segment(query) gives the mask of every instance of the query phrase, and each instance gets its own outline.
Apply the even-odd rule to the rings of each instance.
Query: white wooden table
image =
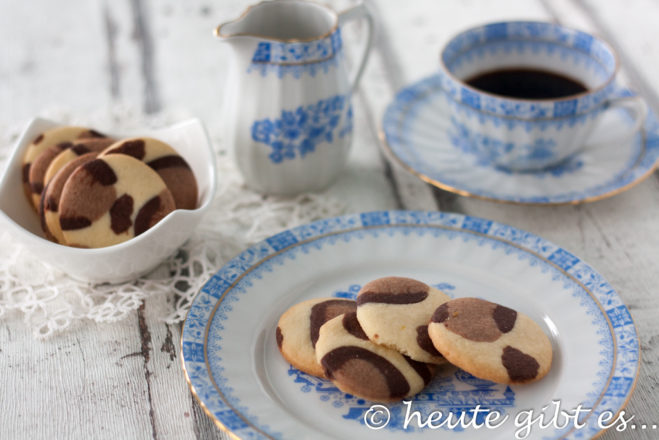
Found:
[[[620,52],[626,78],[659,112],[659,3],[655,0],[444,0],[375,0],[371,4],[380,24],[377,42],[356,100],[355,140],[348,171],[330,191],[355,211],[378,209],[413,209],[454,211],[504,222],[547,238],[583,258],[604,275],[631,309],[642,343],[642,364],[636,389],[627,409],[639,423],[659,424],[659,269],[659,180],[656,173],[634,188],[611,199],[580,206],[550,207],[512,206],[454,196],[428,186],[385,160],[379,147],[377,133],[383,110],[398,88],[435,70],[440,46],[452,35],[463,28],[489,21],[516,18],[550,20],[592,31],[608,39]],[[236,17],[247,5],[249,0],[133,0],[61,1],[35,0],[27,2],[9,1],[0,2],[0,116],[7,125],[26,122],[45,108],[57,106],[81,113],[121,103],[148,113],[181,108],[200,117],[216,137],[221,137],[219,116],[228,50],[212,38],[211,29],[220,22]],[[203,413],[188,389],[179,362],[180,327],[165,325],[159,318],[169,306],[161,296],[147,301],[130,319],[114,325],[84,325],[45,342],[34,340],[29,329],[14,315],[0,321],[0,439],[125,438],[226,438]],[[621,433],[608,432],[601,438],[659,438],[659,429]],[[349,5],[349,0],[333,0],[337,10]]]

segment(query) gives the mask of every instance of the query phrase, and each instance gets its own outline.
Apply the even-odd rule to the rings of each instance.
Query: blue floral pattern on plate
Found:
[[[323,142],[332,143],[335,137],[342,138],[352,132],[352,121],[353,115],[350,100],[350,95],[338,95],[317,102],[311,105],[301,106],[294,110],[282,110],[280,118],[259,120],[254,122],[251,129],[252,139],[267,145],[273,149],[268,158],[274,163],[281,163],[286,160],[302,158],[316,150],[317,145]]]
[[[478,253],[489,252],[541,271],[564,287],[560,293],[578,302],[582,315],[578,321],[596,336],[597,368],[589,374],[593,382],[585,385],[591,390],[581,397],[584,406],[594,408],[585,428],[571,434],[565,428],[543,433],[546,438],[557,438],[567,434],[574,438],[590,438],[601,430],[594,421],[605,410],[616,412],[625,404],[631,392],[639,367],[639,341],[629,312],[611,286],[593,269],[574,255],[534,235],[490,220],[439,212],[383,211],[349,215],[319,221],[280,233],[253,246],[232,260],[212,277],[194,300],[183,329],[182,344],[183,363],[188,380],[205,409],[222,425],[241,438],[285,438],[284,434],[274,429],[250,408],[250,401],[238,393],[224,373],[236,363],[235,356],[225,360],[225,346],[235,335],[228,323],[230,318],[247,298],[254,295],[253,285],[284,271],[293,270],[311,254],[336,252],[335,246],[360,246],[365,240],[392,241],[399,244],[412,237],[417,237],[425,242],[437,240],[457,246],[475,246]],[[467,411],[474,406],[465,400],[468,396],[481,396],[484,404],[506,411],[512,409],[517,399],[513,390],[476,380],[458,371],[453,375],[442,375],[430,389],[437,400],[428,409],[444,399],[447,407],[454,411]],[[361,416],[365,403],[354,397],[333,391],[328,383],[322,384],[288,369],[286,373],[304,394],[314,393],[318,401],[343,412],[343,419],[361,427]],[[360,288],[355,284],[333,294],[338,297],[352,298]],[[445,283],[441,287],[451,293],[458,293],[462,286]],[[391,429],[414,436],[415,430],[395,430],[401,426],[395,419]]]
[[[451,113],[457,105],[464,111],[471,110],[448,99],[441,88],[439,75],[432,75],[403,88],[386,110],[382,123],[387,147],[395,158],[413,173],[440,188],[464,195],[494,200],[527,204],[551,204],[580,203],[608,197],[634,185],[654,171],[659,158],[659,121],[653,112],[649,112],[645,125],[644,136],[637,134],[629,138],[622,138],[618,131],[624,131],[631,123],[627,114],[622,110],[610,116],[609,122],[598,128],[602,131],[600,143],[570,157],[562,163],[537,171],[513,172],[496,166],[471,154],[463,154],[474,147],[466,142],[471,133],[460,131],[451,120]],[[615,94],[622,96],[630,94],[626,89],[618,89]],[[613,154],[619,155],[615,160],[610,160]]]

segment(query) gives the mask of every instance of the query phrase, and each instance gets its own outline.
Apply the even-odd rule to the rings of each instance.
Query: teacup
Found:
[[[587,143],[587,138],[604,112],[615,107],[627,107],[633,116],[632,132],[638,131],[645,119],[648,108],[639,96],[625,96],[615,82],[618,65],[617,56],[609,44],[587,33],[551,23],[516,21],[489,24],[464,31],[449,41],[441,52],[440,61],[441,87],[446,94],[452,110],[452,128],[464,142],[462,146],[465,150],[478,156],[481,161],[513,170],[536,170],[557,164],[582,149]],[[477,76],[507,69],[533,70],[567,78],[583,85],[583,92],[553,98],[532,99],[494,94],[468,84]]]

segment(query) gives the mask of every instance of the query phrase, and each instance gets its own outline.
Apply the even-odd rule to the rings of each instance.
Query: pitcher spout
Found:
[[[223,23],[216,27],[214,31],[215,36],[223,40],[229,41],[241,37],[248,37],[266,40],[289,42],[311,41],[324,38],[332,33],[338,26],[338,17],[336,13],[327,7],[307,1],[295,0],[266,0],[247,8],[237,19]]]

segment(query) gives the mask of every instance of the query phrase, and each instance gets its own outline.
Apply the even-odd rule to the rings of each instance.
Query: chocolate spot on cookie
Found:
[[[147,163],[148,166],[155,170],[166,168],[179,167],[190,169],[188,164],[181,156],[177,155],[171,155],[167,156],[164,156],[153,160]]]
[[[128,230],[132,224],[131,217],[133,210],[134,200],[130,195],[124,194],[114,202],[110,210],[111,228],[115,234],[120,234]]]
[[[516,322],[517,312],[514,310],[503,306],[497,305],[494,310],[492,315],[495,322],[498,328],[502,333],[506,333],[510,332],[513,328]]]
[[[352,335],[360,339],[368,340],[368,337],[363,330],[358,322],[356,312],[351,312],[343,315],[342,323],[345,330]]]
[[[139,160],[143,159],[145,155],[145,142],[140,139],[135,140],[129,140],[124,142],[117,147],[108,152],[108,154],[123,154],[131,156]]]
[[[115,143],[114,139],[106,137],[101,138],[89,138],[79,139],[74,142],[74,146],[71,148],[73,152],[80,156],[87,153],[92,152],[101,152],[109,146]]]
[[[48,197],[44,197],[45,200],[44,205],[44,209],[53,212],[57,212],[58,210],[58,202],[54,197],[50,196]]]
[[[114,185],[105,185],[110,180],[104,173],[109,170],[110,177],[116,177],[114,173],[103,160],[93,160],[80,165],[64,180],[66,170],[68,172],[69,166],[74,166],[78,159],[71,163],[66,165],[52,180],[52,195],[57,198],[59,193],[58,211],[61,218],[70,219],[83,218],[92,223],[107,214],[119,196]],[[95,162],[100,166],[94,167],[86,167]],[[62,181],[64,181],[63,186],[59,189]],[[99,173],[102,181],[99,181]]]
[[[428,325],[424,325],[416,327],[417,336],[416,338],[418,346],[428,353],[434,356],[441,356],[441,355],[434,346],[429,336],[428,331]]]
[[[81,133],[78,137],[79,139],[92,138],[104,138],[107,136],[95,130],[91,129]]]
[[[74,146],[70,149],[77,155],[80,156],[87,153],[91,151],[88,147],[83,144],[78,144]]]
[[[23,183],[27,183],[29,181],[30,163],[27,163],[23,165],[22,171],[22,175]]]
[[[31,189],[34,194],[40,195],[43,191],[44,186],[43,182],[32,182],[30,185]]]
[[[83,167],[95,181],[99,183],[104,186],[109,186],[115,184],[117,181],[117,176],[109,165],[104,161],[100,159],[95,159],[83,165]]]
[[[449,315],[448,304],[444,303],[437,308],[431,318],[431,322],[441,323],[447,320]]]
[[[442,305],[435,313],[436,314],[442,307],[446,306],[448,313],[442,322],[447,329],[469,340],[480,342],[492,342],[498,339],[502,335],[493,318],[493,313],[497,305],[488,301],[476,298],[459,298],[448,302]],[[437,318],[442,318],[445,316],[440,316]],[[443,310],[440,315],[444,314]]]
[[[356,309],[356,302],[349,300],[337,299],[335,300],[329,300],[316,304],[311,308],[310,317],[310,337],[312,345],[314,348],[319,336],[319,329],[324,323],[337,316],[347,313],[354,312]]]
[[[91,225],[92,221],[85,217],[60,217],[60,226],[62,230],[73,230],[82,229]]]
[[[506,346],[503,351],[501,358],[503,366],[505,367],[511,380],[515,382],[522,382],[534,379],[537,375],[539,367],[539,364],[535,358],[522,352],[521,351],[510,346]]]
[[[422,379],[425,385],[429,383],[433,376],[433,372],[432,367],[425,363],[414,360],[404,355],[403,356],[408,363],[416,372]]]
[[[281,350],[284,338],[280,327],[278,326],[277,325],[276,332],[276,338],[277,344],[280,350]]]
[[[402,304],[411,304],[418,303],[426,299],[428,295],[427,291],[425,292],[393,293],[386,293],[366,292],[359,295],[356,301],[358,306],[368,303]]]
[[[195,209],[197,205],[198,192],[196,180],[191,170],[187,168],[177,167],[169,167],[155,170],[165,183],[167,187],[171,192],[177,209]]]
[[[37,145],[44,139],[44,135],[45,134],[41,133],[34,139],[32,143],[35,145]]]
[[[353,389],[366,390],[371,394],[389,398],[402,398],[410,391],[410,387],[404,375],[389,361],[383,357],[364,348],[355,346],[342,346],[334,349],[324,355],[320,361],[327,377],[338,381]]]
[[[134,231],[136,236],[137,236],[149,229],[152,224],[153,219],[160,207],[160,196],[155,196],[145,203],[139,211],[136,217]]]
[[[398,277],[385,277],[370,282],[363,286],[357,298],[357,306],[368,303],[402,304],[411,304],[418,303],[426,299],[428,295],[429,288],[426,284],[410,278]]]

